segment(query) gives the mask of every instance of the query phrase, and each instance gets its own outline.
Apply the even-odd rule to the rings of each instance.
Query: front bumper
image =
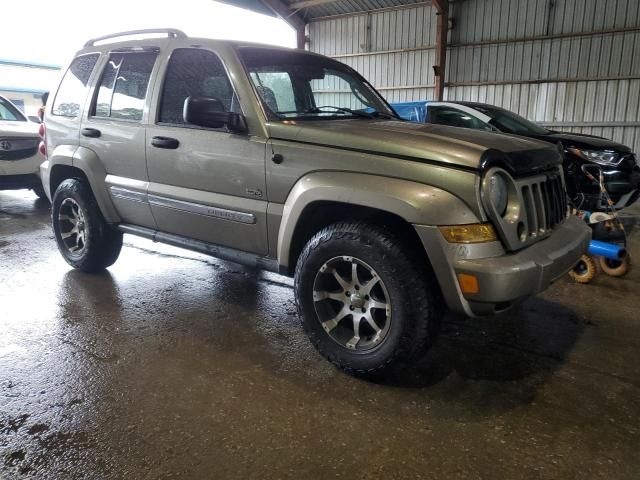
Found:
[[[443,294],[451,310],[472,316],[489,315],[508,308],[516,302],[545,290],[550,284],[569,271],[587,250],[591,236],[591,230],[581,219],[572,216],[556,227],[550,236],[526,248],[514,253],[505,253],[499,241],[482,244],[449,244],[442,236],[436,226],[415,226],[430,259]],[[478,294],[463,294],[457,280],[457,275],[463,273],[477,277],[479,288]]]
[[[625,208],[633,204],[637,200],[640,195],[640,167],[634,164],[633,168],[618,169],[603,167],[604,185],[611,199],[614,203],[614,207],[618,210]],[[606,203],[601,194],[599,184],[590,180],[584,175],[578,177],[576,185],[577,192],[573,193],[576,205],[582,210],[595,211],[607,209]]]

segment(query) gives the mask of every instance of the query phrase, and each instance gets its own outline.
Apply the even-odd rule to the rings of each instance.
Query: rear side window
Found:
[[[95,105],[92,110],[92,115],[98,117],[104,117],[137,121],[141,120],[150,77],[157,55],[156,53],[145,52],[143,53],[115,53],[111,55],[102,75],[97,94]]]
[[[217,55],[209,51],[197,49],[176,49],[172,54],[169,62],[163,88],[159,119],[159,123],[178,124],[185,124],[183,116],[184,101],[190,96],[204,96],[218,98],[227,112],[233,112],[240,113],[240,108],[235,94],[222,62]]]
[[[64,76],[57,93],[52,109],[52,114],[61,116],[74,117],[78,115],[81,107],[86,97],[86,86],[97,61],[99,57],[99,54],[82,55],[74,59]]]
[[[18,109],[11,103],[7,101],[0,97],[0,120],[9,121],[26,121],[26,119]]]

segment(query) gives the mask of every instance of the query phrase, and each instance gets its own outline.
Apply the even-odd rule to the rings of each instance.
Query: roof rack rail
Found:
[[[85,48],[90,47],[95,45],[95,43],[103,40],[125,36],[145,34],[165,33],[168,37],[177,38],[185,38],[188,36],[180,30],[171,28],[158,28],[156,29],[149,29],[135,30],[116,33],[102,36],[91,39],[87,41],[84,45]]]

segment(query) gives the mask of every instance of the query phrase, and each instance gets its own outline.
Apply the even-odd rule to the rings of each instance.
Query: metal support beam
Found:
[[[332,3],[339,1],[340,0],[301,0],[290,4],[290,8],[294,10],[305,8]]]
[[[276,15],[287,23],[296,30],[297,46],[299,48],[304,49],[306,44],[305,21],[293,10],[281,0],[261,0],[263,4],[271,10]]]
[[[436,90],[435,94],[438,101],[442,101],[444,92],[445,81],[446,61],[449,4],[448,0],[432,0],[432,4],[436,9],[437,20],[436,41],[436,65],[434,65],[434,69],[436,86]]]
[[[297,28],[296,30],[296,34],[297,48],[301,49],[305,49],[307,41],[306,29],[304,26],[301,28]]]

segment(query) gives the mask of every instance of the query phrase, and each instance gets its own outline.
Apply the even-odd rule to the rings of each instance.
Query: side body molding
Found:
[[[277,257],[281,267],[290,268],[289,261],[291,245],[296,226],[301,218],[306,207],[316,202],[329,201],[373,208],[392,213],[415,225],[441,225],[477,223],[479,220],[469,207],[459,198],[453,194],[441,189],[412,181],[366,174],[331,171],[324,171],[309,174],[299,179],[290,192],[284,205],[278,236]]]

